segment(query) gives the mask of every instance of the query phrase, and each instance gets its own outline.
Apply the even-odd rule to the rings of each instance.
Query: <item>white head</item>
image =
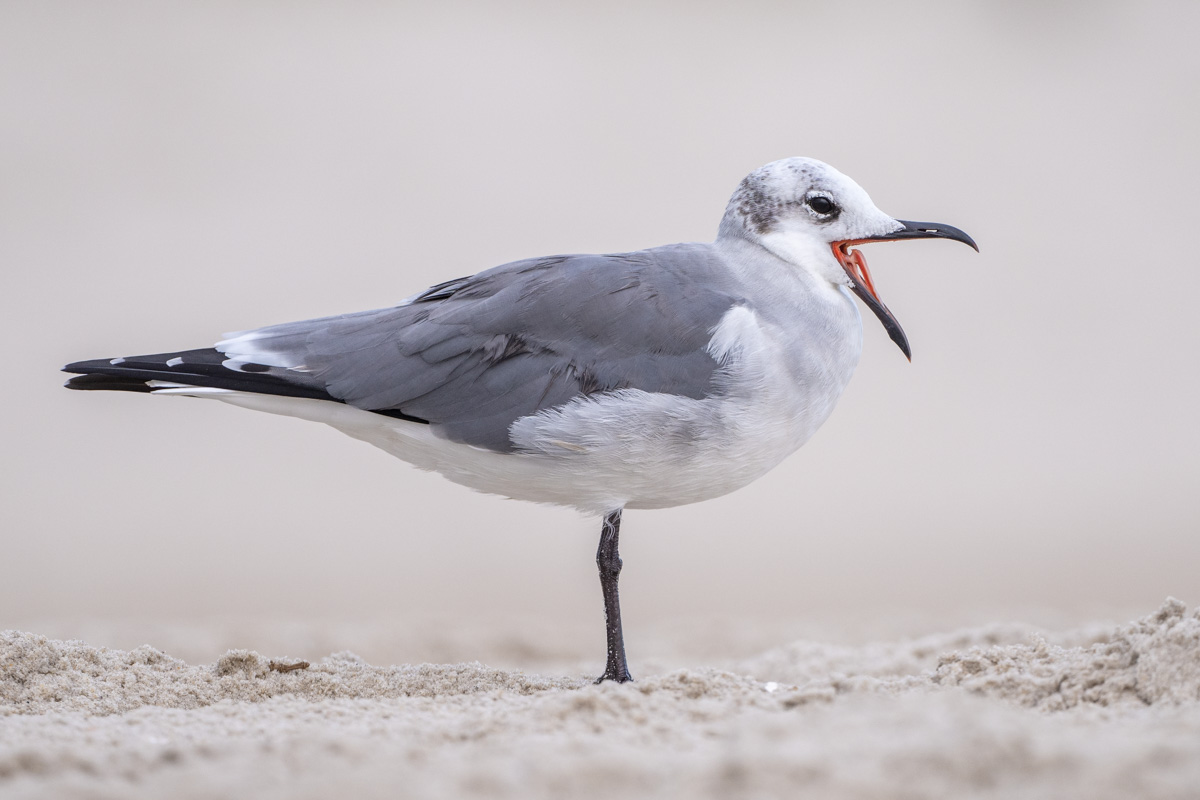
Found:
[[[719,239],[742,238],[757,244],[789,264],[805,270],[833,284],[850,287],[882,321],[894,341],[909,355],[907,341],[897,322],[878,297],[861,252],[849,249],[854,245],[872,241],[886,241],[914,238],[947,238],[961,241],[978,249],[972,239],[959,229],[936,223],[917,223],[894,219],[877,208],[859,184],[821,161],[795,156],[770,163],[747,175],[731,198],[720,226]]]
[[[729,202],[720,229],[721,237],[735,235],[754,241],[789,263],[815,273],[834,284],[848,285],[852,282],[830,249],[832,242],[872,238],[901,230],[902,224],[879,210],[859,185],[827,164],[810,158],[794,157],[772,162],[752,172],[742,181]]]

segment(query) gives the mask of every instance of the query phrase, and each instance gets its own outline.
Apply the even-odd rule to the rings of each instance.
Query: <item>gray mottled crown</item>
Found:
[[[732,195],[721,224],[721,235],[765,234],[774,229],[779,218],[788,207],[803,203],[807,191],[812,188],[819,188],[825,181],[828,171],[828,166],[817,160],[801,157],[793,157],[775,161],[763,166],[746,176]]]

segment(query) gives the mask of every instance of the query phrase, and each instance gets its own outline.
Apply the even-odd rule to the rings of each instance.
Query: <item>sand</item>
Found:
[[[1200,614],[1170,599],[1156,613],[1122,626],[1050,633],[1016,625],[984,627],[901,641],[851,646],[799,641],[742,660],[646,673],[631,685],[594,685],[583,675],[536,675],[475,664],[374,666],[345,651],[307,662],[290,655],[231,650],[214,663],[194,666],[149,646],[119,651],[17,631],[0,633],[0,797],[177,798],[458,797],[794,797],[799,793],[826,798],[935,797],[1200,797]]]

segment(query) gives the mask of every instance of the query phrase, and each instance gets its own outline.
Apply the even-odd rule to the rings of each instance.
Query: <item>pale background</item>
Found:
[[[0,531],[0,625],[77,636],[120,621],[134,638],[211,618],[344,620],[351,649],[353,622],[528,627],[602,644],[600,599],[593,561],[598,519],[472,493],[320,426],[197,400],[64,392],[57,369],[68,361],[209,345],[224,331],[392,304],[427,285],[521,257],[561,252],[617,251],[712,237],[728,195],[746,172],[772,159],[803,154],[827,160],[863,185],[895,217],[953,223],[974,235],[983,253],[941,241],[867,248],[880,292],[908,331],[915,355],[910,366],[868,312],[864,361],[833,417],[809,445],[751,488],[697,506],[625,515],[623,597],[630,642],[651,649],[647,631],[727,621],[1064,618],[1147,613],[1169,594],[1200,602],[1197,248],[1200,172],[1200,5],[991,3],[937,5],[789,3],[606,4],[602,13],[560,4],[4,3],[0,10],[0,331],[4,345]]]

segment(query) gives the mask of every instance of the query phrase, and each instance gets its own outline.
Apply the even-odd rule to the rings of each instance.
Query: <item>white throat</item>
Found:
[[[756,235],[759,243],[770,252],[794,267],[804,270],[835,286],[845,286],[851,283],[850,279],[834,257],[829,243],[817,239],[810,235],[788,230],[786,228]]]

